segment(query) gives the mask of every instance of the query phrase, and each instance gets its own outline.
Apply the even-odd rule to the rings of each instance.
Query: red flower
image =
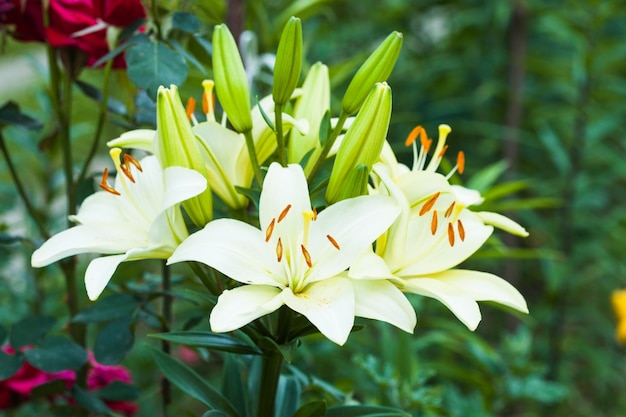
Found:
[[[88,377],[87,384],[90,391],[101,389],[116,381],[124,383],[132,383],[132,376],[128,369],[122,366],[115,366],[103,365],[97,362],[90,351],[89,353],[89,360],[92,367],[88,373]],[[124,401],[105,401],[108,407],[115,412],[130,417],[134,416],[138,410],[138,406],[132,402]]]

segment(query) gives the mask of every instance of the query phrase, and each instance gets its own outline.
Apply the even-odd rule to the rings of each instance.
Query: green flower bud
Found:
[[[301,19],[291,16],[282,33],[277,52],[274,70],[274,78],[272,90],[272,94],[274,101],[277,105],[282,105],[289,101],[299,81],[302,63],[302,34]]]
[[[252,129],[252,123],[248,83],[244,67],[236,43],[231,33],[224,24],[215,26],[213,36],[213,67],[216,91],[218,98],[232,125],[237,131],[242,133]]]
[[[357,180],[361,177],[361,173],[352,174],[356,167],[363,165],[367,167],[367,176],[370,173],[372,166],[378,159],[385,141],[391,116],[391,88],[385,83],[377,83],[367,97],[354,121],[346,133],[341,143],[334,163],[326,193],[326,200],[330,204],[341,200],[343,195],[353,195],[358,187]],[[346,184],[347,179],[356,175],[352,184]],[[356,190],[341,190],[348,185]]]
[[[359,164],[350,171],[344,181],[342,181],[342,185],[339,190],[339,194],[336,201],[340,201],[346,199],[356,197],[367,194],[367,184],[369,173],[371,168],[364,164]]]
[[[353,114],[358,111],[367,96],[370,92],[375,83],[385,81],[391,73],[401,50],[402,42],[402,34],[396,31],[390,34],[367,59],[359,69],[351,81],[342,100],[342,110],[348,114]]]
[[[159,87],[157,95],[157,142],[155,151],[164,168],[171,166],[180,166],[196,170],[207,179],[207,169],[202,156],[200,144],[193,131],[175,85],[171,85],[170,89]],[[182,203],[184,208],[196,226],[202,227],[208,223],[213,217],[211,188],[207,187],[205,191],[197,196]]]

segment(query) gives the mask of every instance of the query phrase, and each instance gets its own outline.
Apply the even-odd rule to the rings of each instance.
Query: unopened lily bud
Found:
[[[356,197],[367,194],[367,184],[369,173],[372,169],[364,164],[359,164],[350,171],[348,175],[342,183],[342,185],[339,190],[339,194],[337,197],[337,201],[339,201],[350,198]]]
[[[400,52],[403,38],[401,33],[396,31],[390,34],[367,59],[361,66],[351,81],[342,100],[342,110],[348,114],[353,114],[357,112],[370,92],[375,83],[385,81],[391,73],[394,67]]]
[[[329,204],[339,201],[343,193],[342,189],[345,185],[345,181],[356,167],[362,165],[367,166],[367,175],[371,170],[372,166],[378,159],[385,141],[391,116],[391,88],[385,83],[377,83],[367,97],[361,109],[346,134],[339,148],[331,174],[329,183],[326,193],[326,199]]]
[[[282,105],[289,101],[299,81],[302,63],[302,33],[301,20],[295,17],[291,17],[283,30],[277,51],[274,69],[274,78],[272,90],[273,101],[278,105]]]
[[[222,106],[235,130],[241,133],[246,132],[252,129],[252,123],[248,83],[243,64],[235,41],[231,33],[224,24],[215,26],[213,36],[213,67],[216,92]]]
[[[207,169],[202,156],[200,145],[193,131],[178,93],[177,87],[172,85],[168,90],[162,86],[158,89],[157,100],[157,143],[156,150],[163,167],[178,166],[194,169],[207,179]],[[184,208],[195,225],[202,228],[213,218],[211,189],[207,188],[204,192],[182,203]]]

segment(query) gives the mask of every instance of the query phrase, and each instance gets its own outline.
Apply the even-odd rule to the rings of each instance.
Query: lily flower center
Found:
[[[450,126],[441,124],[439,127],[439,136],[436,147],[428,164],[426,166],[427,157],[433,142],[428,136],[424,128],[420,125],[416,126],[410,133],[405,141],[405,146],[412,146],[413,150],[414,161],[412,171],[426,171],[435,172],[439,166],[448,148],[446,141],[448,135],[451,131]],[[465,157],[462,150],[457,155],[457,163],[446,176],[447,180],[456,172],[463,173],[465,164]],[[419,136],[420,146],[419,152],[416,143]]]
[[[424,216],[430,213],[431,218],[430,231],[432,236],[436,236],[439,229],[440,222],[446,224],[445,231],[450,247],[453,247],[457,241],[457,237],[462,242],[466,239],[466,232],[460,217],[460,213],[465,207],[454,199],[448,206],[442,205],[435,205],[441,196],[441,192],[436,192],[424,201],[418,213],[419,216]],[[438,236],[445,236],[441,232]]]

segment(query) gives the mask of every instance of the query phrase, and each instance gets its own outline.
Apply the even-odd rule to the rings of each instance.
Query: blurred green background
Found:
[[[405,335],[389,326],[370,323],[341,348],[319,339],[306,340],[297,360],[298,365],[361,401],[396,406],[419,416],[626,416],[626,364],[623,348],[615,341],[615,320],[610,303],[611,292],[626,284],[626,191],[626,9],[621,1],[535,0],[442,1],[426,0],[253,1],[235,2],[190,0],[161,2],[161,11],[191,11],[202,21],[207,34],[213,24],[226,20],[234,34],[246,28],[255,32],[256,58],[275,51],[283,22],[294,13],[303,19],[306,67],[319,60],[330,66],[336,107],[356,66],[393,29],[404,33],[403,51],[389,81],[394,93],[389,142],[410,162],[410,152],[402,147],[406,136],[415,125],[422,124],[433,138],[439,123],[451,125],[450,151],[464,150],[468,162],[461,182],[481,188],[487,198],[483,208],[511,215],[527,228],[531,236],[522,240],[498,233],[467,266],[499,274],[514,284],[527,299],[531,315],[520,318],[483,304],[483,321],[475,333],[468,332],[445,308],[433,300],[416,300],[419,322],[414,335]],[[9,325],[32,311],[64,316],[62,281],[53,272],[31,270],[28,260],[34,243],[26,240],[0,245],[0,324]],[[7,38],[0,59],[0,101],[16,100],[25,112],[45,123],[51,108],[45,92],[46,72],[43,49],[36,45],[18,44]],[[43,158],[38,150],[42,134],[6,128],[6,140],[37,205],[48,208],[53,230],[63,229],[61,190],[59,160]],[[27,222],[4,163],[0,171],[0,227],[9,234],[37,240],[34,228]],[[98,107],[92,100],[77,93],[72,139],[79,156],[92,130]],[[131,367],[144,394],[142,415],[151,415],[150,402],[156,394],[150,361],[143,360],[139,343],[124,364]],[[133,114],[141,109],[133,99],[134,88],[122,71],[114,75],[112,93]],[[131,117],[112,117],[103,136],[107,141],[130,127],[150,125]],[[201,95],[199,81],[209,75],[190,65],[190,75],[181,89],[181,96]],[[272,73],[262,69],[256,72],[255,87],[260,95],[270,91],[263,75]],[[202,62],[209,56],[191,40],[184,45]],[[101,75],[97,70],[86,70],[80,78],[97,85]],[[179,318],[189,317],[191,307],[179,306]],[[132,274],[132,265],[120,273]],[[304,396],[316,393],[313,387]]]

